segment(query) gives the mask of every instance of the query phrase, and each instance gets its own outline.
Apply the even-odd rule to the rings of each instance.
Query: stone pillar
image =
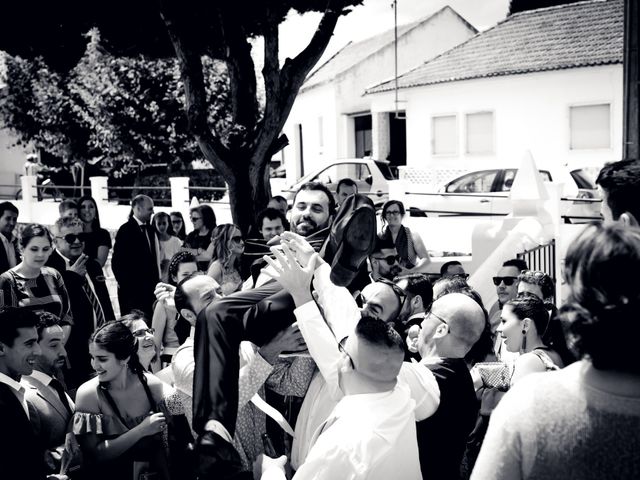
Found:
[[[37,184],[37,176],[22,175],[21,178],[21,184],[24,213],[21,211],[22,218],[28,218],[31,222],[33,209],[36,207],[38,199],[38,194],[36,186]]]
[[[374,112],[372,115],[372,158],[380,160],[386,160],[390,152],[390,121],[388,112]]]
[[[108,204],[108,177],[104,176],[95,176],[89,178],[91,185],[91,196],[95,199],[98,209]]]
[[[182,211],[188,211],[190,202],[189,193],[189,177],[171,177],[170,179],[171,189],[171,202],[172,210]]]

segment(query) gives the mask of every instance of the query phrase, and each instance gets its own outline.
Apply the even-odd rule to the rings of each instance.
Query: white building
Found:
[[[483,163],[519,163],[524,150],[530,150],[538,164],[548,163],[598,167],[605,162],[622,159],[623,119],[623,0],[595,0],[564,5],[514,14],[495,26],[401,76],[398,80],[400,96],[405,105],[407,138],[407,169],[445,169],[482,168]],[[367,95],[373,115],[393,109],[395,102],[395,83],[389,81],[368,89]]]
[[[296,100],[284,130],[292,144],[284,152],[288,180],[293,180],[314,169],[337,158],[360,157],[371,155],[375,158],[390,159],[395,165],[404,165],[406,156],[404,112],[396,118],[396,104],[372,114],[371,109],[371,98],[363,96],[367,87],[393,77],[395,69],[394,31],[392,30],[360,42],[348,44],[309,75]],[[445,7],[432,15],[415,23],[398,27],[398,72],[404,72],[466,40],[476,34],[477,30],[450,7]],[[399,110],[404,111],[404,105],[398,105]]]

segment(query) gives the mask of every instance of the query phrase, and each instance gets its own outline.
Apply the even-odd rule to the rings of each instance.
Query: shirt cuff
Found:
[[[297,320],[303,320],[309,316],[316,315],[317,311],[317,306],[315,301],[311,300],[293,310]]]
[[[205,425],[204,431],[208,431],[213,432],[217,434],[230,443],[234,443],[228,431],[219,421],[215,420],[209,420]]]

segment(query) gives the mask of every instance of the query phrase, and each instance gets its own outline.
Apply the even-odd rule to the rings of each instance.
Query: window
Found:
[[[504,173],[503,180],[498,186],[496,191],[502,192],[506,192],[511,191],[516,175],[517,169],[506,169]],[[542,177],[543,182],[551,182],[551,176],[549,172],[544,170],[539,170],[539,172]]]
[[[494,117],[493,112],[480,112],[466,115],[466,153],[471,154],[490,154],[494,153]]]
[[[340,163],[328,167],[311,180],[316,181],[329,185],[335,184],[340,180],[344,178],[350,178],[358,183],[360,181],[365,182],[367,178],[371,176],[370,168],[366,164],[354,163]]]
[[[457,123],[455,115],[449,115],[443,116],[432,117],[432,123],[431,150],[433,155],[457,155],[457,149],[458,140],[457,131]]]
[[[610,104],[601,104],[599,105],[578,106],[570,107],[570,150],[587,149],[610,148]]]
[[[356,155],[357,158],[362,158],[366,156],[370,156],[372,151],[372,115],[365,115],[363,116],[359,116],[354,118],[355,133]]]
[[[451,182],[446,188],[446,192],[451,193],[487,193],[491,192],[494,181],[499,171],[497,170],[486,170],[484,171],[474,172],[463,176]]]

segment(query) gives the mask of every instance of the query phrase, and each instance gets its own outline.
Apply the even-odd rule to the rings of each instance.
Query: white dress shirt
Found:
[[[54,379],[51,376],[43,372],[34,369],[29,377],[31,377],[45,385],[56,397],[58,397],[58,393],[55,389],[50,386],[50,382]],[[70,396],[65,392],[65,395],[67,399],[68,404],[70,405],[73,410],[74,406],[74,403]]]
[[[2,241],[6,254],[8,263],[10,268],[16,267],[17,262],[14,244],[12,243],[13,235],[9,240],[5,235],[0,232],[0,240]]]
[[[315,302],[309,302],[295,310],[299,328],[320,371],[311,382],[298,416],[292,448],[291,464],[296,469],[300,469],[306,463],[318,429],[326,420],[337,405],[345,397],[339,386],[338,370],[341,357],[338,347],[338,341],[352,334],[361,316],[355,301],[346,288],[335,286],[329,279],[330,267],[324,264],[316,270],[314,277],[314,286],[318,296],[318,303],[323,307],[324,317]],[[396,390],[407,391],[412,403],[410,409],[408,401],[400,400],[400,394],[393,396],[408,409],[412,422],[425,419],[435,412],[439,404],[440,392],[434,376],[427,368],[418,364],[404,362],[400,371]],[[411,461],[419,468],[414,424],[412,442],[416,445],[415,456]],[[411,449],[406,444],[402,448]],[[341,475],[335,478],[348,478]],[[363,421],[363,417],[359,417],[359,421]]]
[[[30,419],[29,408],[26,401],[25,396],[25,388],[18,382],[17,382],[5,374],[0,371],[0,383],[3,383],[9,386],[14,394],[21,404],[28,418]]]

